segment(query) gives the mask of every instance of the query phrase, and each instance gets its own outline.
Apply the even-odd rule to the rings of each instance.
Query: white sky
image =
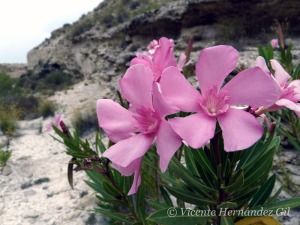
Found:
[[[55,30],[65,24],[74,22],[80,18],[84,14],[94,9],[103,0],[0,0],[0,63],[27,63],[26,53],[50,36],[51,31]]]

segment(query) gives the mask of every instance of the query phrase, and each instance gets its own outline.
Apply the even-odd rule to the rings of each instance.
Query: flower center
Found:
[[[207,115],[212,116],[216,116],[225,112],[228,110],[229,106],[227,103],[227,101],[229,97],[227,93],[227,92],[220,90],[215,86],[214,87],[210,89],[203,93],[201,98],[200,100],[200,104],[202,108],[206,113]]]
[[[296,95],[299,93],[296,93],[294,89],[296,88],[293,86],[288,86],[287,82],[283,87],[282,85],[282,91],[281,98],[287,99],[293,102],[297,102],[300,100],[296,98]]]
[[[133,118],[135,119],[134,126],[137,130],[138,131],[145,134],[153,133],[153,132],[157,131],[159,125],[161,121],[161,120],[157,114],[157,113],[153,111],[150,109],[143,107],[138,107],[134,109],[134,113]]]

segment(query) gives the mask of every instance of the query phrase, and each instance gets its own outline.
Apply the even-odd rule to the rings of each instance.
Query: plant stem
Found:
[[[216,132],[214,137],[211,139],[212,143],[212,147],[214,152],[216,164],[217,168],[219,166],[217,165],[222,165],[220,152],[219,145],[219,136],[221,135],[222,131],[220,130]],[[218,182],[219,194],[218,205],[224,201],[225,199],[225,194],[223,189],[221,189],[221,186],[223,182],[222,175],[221,175],[219,176],[218,177]],[[221,223],[221,217],[219,216],[217,216],[217,224],[220,225]]]

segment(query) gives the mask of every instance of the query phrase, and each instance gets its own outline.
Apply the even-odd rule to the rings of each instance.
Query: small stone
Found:
[[[6,165],[2,170],[2,175],[7,176],[11,174],[12,170],[10,165]]]
[[[28,190],[24,192],[24,196],[28,197],[36,194],[36,191],[35,191],[31,189],[32,190]]]
[[[37,219],[39,216],[40,215],[34,212],[30,213],[29,213],[23,217],[25,218],[23,219]]]

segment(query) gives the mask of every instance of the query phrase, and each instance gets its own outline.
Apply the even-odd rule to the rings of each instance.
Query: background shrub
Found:
[[[38,111],[40,116],[43,116],[41,117],[46,118],[50,116],[54,116],[55,112],[57,109],[57,105],[53,102],[48,100],[44,100],[39,103]]]
[[[17,125],[17,121],[19,120],[20,114],[20,113],[19,109],[15,106],[11,105],[9,105],[5,107],[2,105],[0,105],[0,130],[1,130],[3,134],[11,135],[16,131]]]
[[[94,109],[95,110],[91,110],[88,112],[83,113],[79,111],[75,113],[71,121],[73,128],[77,130],[79,135],[82,136],[88,133],[88,132],[99,131],[98,118],[97,120],[96,110]]]
[[[11,155],[11,151],[4,151],[1,147],[0,145],[0,167],[4,167],[6,164]]]

